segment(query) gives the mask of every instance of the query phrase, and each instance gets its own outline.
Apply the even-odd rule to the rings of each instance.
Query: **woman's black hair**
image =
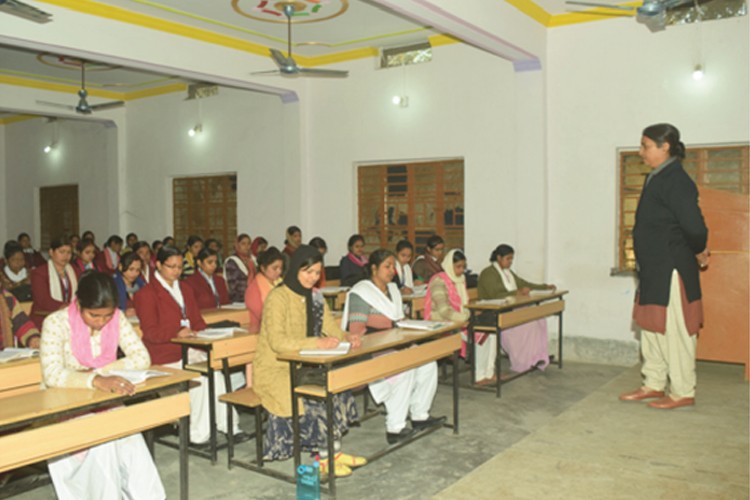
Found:
[[[81,236],[83,240],[87,238],[93,240],[95,239],[94,234],[91,230],[86,230],[88,231],[84,231]]]
[[[23,253],[23,248],[18,241],[12,240],[8,240],[4,246],[4,250],[3,254],[6,261],[7,262],[11,257],[17,253]]]
[[[354,245],[357,241],[362,241],[364,244],[365,240],[364,237],[360,234],[354,234],[348,238],[347,247],[350,251]]]
[[[61,247],[66,246],[70,246],[70,243],[65,238],[61,237],[56,237],[51,240],[51,241],[49,245],[50,250],[56,250]]]
[[[373,266],[376,270],[388,257],[394,257],[395,259],[395,255],[392,251],[385,249],[377,249],[370,254],[367,266],[367,270],[368,276],[372,277],[374,275],[373,270]]]
[[[327,250],[327,245],[324,239],[320,237],[315,237],[310,240],[309,245],[319,250],[323,250],[323,249]]]
[[[150,249],[151,249],[147,241],[138,241],[132,245],[132,252],[136,253],[139,250],[144,247],[148,247],[150,251]]]
[[[165,236],[162,240],[162,244],[166,246],[174,246],[174,237],[167,235],[169,236]],[[170,241],[172,242],[172,245],[168,245],[169,240]]]
[[[76,294],[81,309],[117,308],[118,302],[118,295],[116,286],[113,278],[108,274],[97,271],[87,271],[81,277],[78,282],[78,288]]]
[[[275,247],[273,246],[268,248],[264,251],[258,254],[257,259],[257,263],[259,268],[264,269],[266,268],[278,260],[284,262],[283,254]]]
[[[458,262],[465,261],[467,260],[465,255],[462,250],[456,250],[453,255],[452,262],[454,264]]]
[[[164,244],[159,250],[157,254],[157,261],[163,264],[172,256],[180,256],[182,259],[182,254],[178,250],[173,247],[168,246]]]
[[[409,249],[413,252],[414,248],[413,244],[408,240],[404,239],[399,241],[396,246],[396,253],[400,253],[403,250],[408,248]]]
[[[501,244],[495,248],[492,253],[490,257],[490,262],[496,262],[499,257],[504,257],[507,255],[515,253],[513,248],[509,245],[505,244]]]
[[[29,234],[24,232],[23,232],[18,235],[17,240],[18,241],[20,242],[21,239],[25,237],[31,239]]]
[[[669,143],[669,153],[671,157],[685,158],[685,146],[680,140],[680,133],[678,129],[672,125],[667,123],[662,123],[649,126],[644,129],[642,135],[654,141],[657,147],[661,147],[665,143]]]
[[[285,235],[291,235],[296,233],[300,233],[301,235],[301,229],[297,226],[292,225],[292,226],[287,227]],[[284,242],[286,245],[290,243],[286,237],[285,238]]]
[[[220,249],[222,245],[221,244],[217,239],[213,238],[209,238],[204,241],[204,245],[205,247],[209,247],[212,243],[216,243],[216,244]]]
[[[132,232],[126,235],[126,241],[132,237],[135,237],[137,240],[137,234]]]
[[[428,238],[428,239],[426,243],[426,248],[429,249],[433,249],[439,245],[444,243],[444,241],[442,237],[438,235],[433,235]]]
[[[111,247],[112,244],[117,244],[121,245],[123,244],[123,240],[120,236],[116,235],[111,235],[107,240],[105,244],[105,247]]]
[[[205,246],[199,253],[196,258],[196,261],[201,261],[201,262],[208,258],[212,256],[218,256],[218,252],[217,251],[212,249],[207,246]]]
[[[129,251],[122,255],[120,262],[120,266],[121,272],[125,272],[135,260],[141,262],[142,266],[144,265],[140,258],[135,251]]]
[[[199,242],[203,243],[203,239],[199,236],[195,235],[190,235],[188,238],[187,243],[187,247],[189,248],[193,246],[194,244]]]
[[[161,246],[165,244],[164,243],[162,240],[154,240],[151,245],[151,250],[156,249],[157,246]]]
[[[248,239],[252,244],[252,238],[246,233],[242,233],[238,235],[236,240],[238,243],[242,241],[244,239]]]
[[[93,240],[86,238],[87,239],[82,239],[78,242],[77,246],[77,250],[79,254],[84,251],[87,247],[91,246],[96,247],[96,246]]]
[[[302,270],[307,269],[312,266],[318,263],[323,263],[323,257],[319,251],[302,261],[299,269]]]

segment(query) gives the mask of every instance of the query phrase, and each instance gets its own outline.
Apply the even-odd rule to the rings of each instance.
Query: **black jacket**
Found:
[[[633,241],[640,283],[639,304],[644,305],[654,304],[666,306],[669,301],[670,280],[673,269],[677,270],[684,284],[688,302],[692,302],[701,298],[699,271],[696,255],[706,248],[708,233],[698,202],[698,191],[695,184],[687,174],[678,160],[667,165],[644,186],[636,212],[633,233]]]

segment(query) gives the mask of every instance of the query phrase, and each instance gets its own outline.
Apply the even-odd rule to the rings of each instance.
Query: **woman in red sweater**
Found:
[[[218,252],[212,249],[205,247],[198,255],[196,260],[197,268],[197,272],[184,279],[184,283],[191,287],[195,295],[196,300],[200,309],[213,309],[230,303],[229,295],[226,283],[223,277],[215,274],[218,263]]]

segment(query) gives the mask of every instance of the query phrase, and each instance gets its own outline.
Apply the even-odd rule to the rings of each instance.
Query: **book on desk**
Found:
[[[300,350],[300,355],[305,356],[330,356],[343,355],[348,353],[351,347],[351,342],[341,341],[336,347],[329,349],[306,349]]]
[[[35,357],[39,356],[39,349],[23,348],[14,348],[8,347],[1,351],[0,352],[0,363],[6,363],[11,361]]]

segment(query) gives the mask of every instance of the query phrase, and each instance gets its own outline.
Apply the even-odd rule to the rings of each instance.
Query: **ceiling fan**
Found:
[[[114,101],[102,103],[100,104],[90,105],[87,100],[88,93],[85,86],[85,71],[86,61],[81,60],[81,87],[77,94],[80,98],[78,103],[76,106],[66,105],[58,103],[45,101],[37,101],[37,103],[49,106],[53,106],[73,110],[78,114],[88,115],[95,111],[117,108],[124,105],[124,101]]]
[[[304,76],[311,77],[344,78],[348,76],[348,71],[300,67],[293,58],[292,51],[291,18],[297,9],[294,2],[280,2],[277,7],[283,4],[283,12],[287,19],[288,43],[287,57],[279,50],[271,48],[270,50],[271,56],[279,69],[272,71],[255,72],[254,75],[267,74],[279,74],[283,76],[292,77]]]
[[[653,33],[665,29],[666,21],[666,11],[681,6],[694,3],[694,0],[644,0],[642,5],[638,7],[630,7],[601,3],[572,0],[568,0],[565,4],[598,7],[631,12],[636,11],[636,18],[637,22],[645,24]]]
[[[52,21],[52,14],[48,13],[28,4],[22,2],[18,0],[0,0],[0,12],[4,12],[35,22],[42,24]]]

